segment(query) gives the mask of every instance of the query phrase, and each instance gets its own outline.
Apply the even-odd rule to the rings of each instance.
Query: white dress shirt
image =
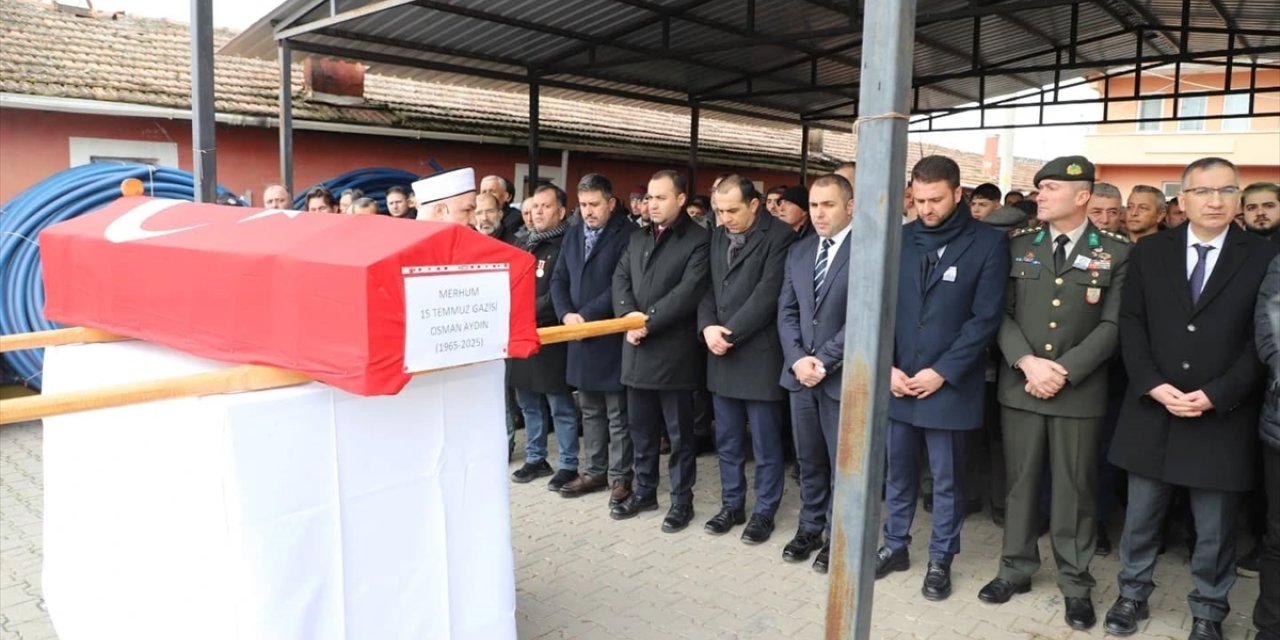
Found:
[[[1187,231],[1186,258],[1186,277],[1189,282],[1193,270],[1199,258],[1199,252],[1194,246],[1198,244],[1214,246],[1213,250],[1207,252],[1205,259],[1205,270],[1203,284],[1207,284],[1214,268],[1223,250],[1225,239],[1230,227],[1227,227],[1218,236],[1208,241],[1200,241],[1189,227]]]
[[[849,234],[850,234],[852,225],[850,223],[842,230],[832,237],[833,242],[829,248],[827,258],[829,264],[833,261],[834,257]],[[819,244],[817,253],[815,255],[815,260],[814,265],[817,266],[817,260],[819,255],[821,255],[821,247],[823,239],[819,237]]]

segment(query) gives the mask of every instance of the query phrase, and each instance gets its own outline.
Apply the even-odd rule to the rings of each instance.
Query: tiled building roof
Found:
[[[188,25],[170,21],[122,16],[83,16],[55,9],[51,3],[28,0],[0,0],[0,91],[13,94],[79,99],[190,109],[190,42]],[[528,136],[528,99],[527,94],[463,87],[366,74],[363,106],[338,106],[308,99],[303,90],[302,66],[295,65],[292,75],[295,119],[513,138]],[[675,155],[688,153],[689,117],[658,110],[545,97],[540,102],[540,134],[543,142],[580,145],[632,154]],[[704,114],[699,123],[699,154],[705,158],[749,166],[754,163],[798,167],[802,134],[798,128],[762,123],[755,126],[720,120]],[[220,113],[272,117],[277,116],[277,68],[271,61],[218,55],[215,60],[215,108]],[[940,152],[957,160],[967,185],[987,181],[982,155],[912,143],[908,152],[908,167],[924,153]],[[810,157],[816,167],[855,157],[855,135],[824,130],[822,153]],[[1015,163],[1014,186],[1026,189],[1042,162],[1018,159]],[[235,35],[220,29],[215,32],[215,51]]]

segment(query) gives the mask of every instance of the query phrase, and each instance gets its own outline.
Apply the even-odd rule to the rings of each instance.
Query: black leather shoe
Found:
[[[991,516],[992,521],[997,527],[1003,528],[1005,524],[1005,512],[1003,508],[998,508],[993,506]]]
[[[569,469],[559,469],[552,477],[547,486],[549,490],[559,492],[566,485],[579,477],[578,471]]]
[[[978,597],[981,601],[994,604],[1002,604],[1008,602],[1014,594],[1027,593],[1031,590],[1030,583],[1016,584],[1001,578],[995,578],[982,588],[978,593]]]
[[[1069,627],[1078,630],[1088,630],[1096,624],[1096,614],[1091,599],[1087,598],[1067,597],[1065,601],[1065,620]]]
[[[1099,527],[1097,533],[1095,552],[1096,556],[1107,556],[1111,554],[1113,549],[1112,542],[1105,527]]]
[[[658,506],[656,496],[642,496],[638,493],[634,493],[616,506],[612,507],[610,511],[610,517],[616,520],[628,519],[634,517],[643,511],[657,510]]]
[[[829,544],[822,547],[822,548],[817,555],[812,566],[813,570],[821,574],[827,574],[829,569],[830,546]]]
[[[795,536],[784,548],[782,556],[785,561],[792,562],[799,562],[806,561],[814,551],[821,549],[823,545],[822,533],[799,531]]]
[[[1195,617],[1192,630],[1188,637],[1188,640],[1222,640],[1223,636],[1220,622],[1213,621]]]
[[[910,565],[908,549],[904,549],[895,553],[886,546],[881,546],[877,552],[876,567],[876,580],[896,571],[904,571],[908,569]]]
[[[1257,636],[1255,636],[1255,640],[1280,640],[1280,633],[1274,633],[1268,630],[1260,630]]]
[[[517,483],[528,483],[537,478],[552,475],[553,471],[549,464],[545,460],[535,463],[526,462],[523,466],[512,473],[512,480]]]
[[[933,509],[933,495],[925,495],[923,498],[923,507],[924,511],[928,513],[932,513]]]
[[[930,601],[941,601],[946,599],[952,594],[952,585],[950,577],[950,565],[931,561],[928,565],[921,591],[923,596]]]
[[[1123,636],[1131,635],[1136,632],[1138,623],[1149,616],[1148,602],[1135,600],[1119,596],[1106,615],[1104,625],[1105,632],[1112,635]]]
[[[661,528],[663,532],[670,533],[674,533],[685,529],[692,519],[694,515],[694,510],[692,504],[675,504],[670,507],[662,523]]]
[[[714,516],[705,523],[704,530],[712,535],[722,535],[728,532],[736,525],[743,524],[746,520],[744,510],[724,507]]]
[[[774,528],[774,522],[771,517],[756,513],[752,515],[740,539],[747,544],[759,544],[765,542],[770,538]]]

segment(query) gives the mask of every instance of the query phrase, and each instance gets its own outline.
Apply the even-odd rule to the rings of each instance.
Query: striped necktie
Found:
[[[829,264],[829,250],[834,241],[830,238],[824,238],[821,243],[821,247],[818,253],[814,273],[814,291],[816,296],[825,279]]]

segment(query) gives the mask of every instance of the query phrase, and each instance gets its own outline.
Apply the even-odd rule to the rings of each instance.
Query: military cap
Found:
[[[1053,159],[1042,167],[1034,177],[1033,183],[1038,188],[1041,181],[1048,179],[1064,181],[1087,181],[1091,182],[1095,180],[1095,165],[1083,156],[1065,156]]]

